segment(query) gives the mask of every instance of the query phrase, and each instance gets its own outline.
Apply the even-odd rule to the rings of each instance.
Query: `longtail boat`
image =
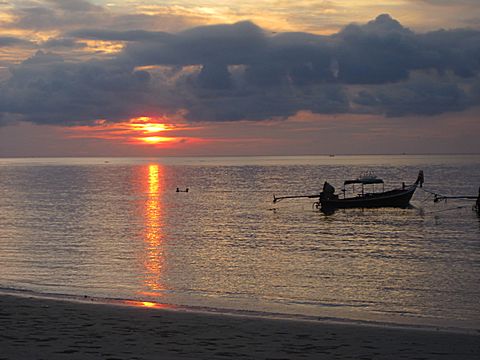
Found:
[[[323,211],[328,213],[337,209],[348,208],[367,208],[390,207],[398,207],[403,208],[407,207],[417,187],[422,187],[424,180],[424,176],[423,171],[420,171],[416,180],[413,184],[409,185],[402,184],[400,188],[385,191],[383,180],[370,173],[361,176],[353,180],[346,180],[342,189],[342,195],[335,194],[335,188],[327,182],[324,183],[322,192],[320,194],[310,195],[290,196],[274,197],[274,203],[287,198],[318,198],[318,201],[313,204]],[[347,191],[346,186],[352,185],[352,191],[355,195],[347,198]],[[375,192],[375,184],[382,184],[382,191]],[[361,189],[360,193],[355,193],[355,185],[360,185]],[[366,191],[366,186],[371,186],[373,191]]]

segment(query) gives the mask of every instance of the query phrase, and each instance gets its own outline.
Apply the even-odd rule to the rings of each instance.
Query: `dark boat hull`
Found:
[[[404,208],[409,206],[409,203],[416,189],[416,184],[406,189],[398,189],[380,193],[367,194],[356,197],[348,198],[336,198],[324,199],[320,198],[320,202],[322,210],[328,210],[346,208],[367,208],[390,207],[395,207]]]

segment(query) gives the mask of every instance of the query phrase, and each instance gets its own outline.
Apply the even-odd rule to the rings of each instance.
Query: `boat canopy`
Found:
[[[364,185],[371,184],[379,184],[379,183],[383,184],[385,182],[381,179],[377,178],[373,178],[369,177],[371,178],[363,178],[352,180],[348,180],[344,181],[344,187],[345,185],[354,184],[360,184]]]

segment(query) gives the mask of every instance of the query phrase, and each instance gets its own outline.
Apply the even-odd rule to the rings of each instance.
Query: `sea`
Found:
[[[311,320],[423,327],[476,332],[480,330],[480,217],[472,208],[476,201],[457,199],[434,202],[434,194],[477,196],[480,184],[480,155],[414,155],[336,156],[145,158],[0,158],[0,293],[119,303],[193,311],[202,311]],[[424,189],[417,189],[409,208],[347,209],[325,215],[314,206],[315,199],[299,198],[273,203],[273,196],[318,194],[326,180],[339,191],[345,179],[353,179],[365,172],[373,172],[385,181],[385,189],[413,183],[420,169],[425,173]]]

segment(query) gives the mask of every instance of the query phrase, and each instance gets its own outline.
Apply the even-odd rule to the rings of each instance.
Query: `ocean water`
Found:
[[[0,289],[7,291],[124,301],[151,302],[196,309],[209,309],[214,311],[263,313],[293,317],[476,329],[480,329],[480,218],[472,209],[473,201],[462,200],[434,203],[431,194],[417,189],[409,209],[360,209],[340,210],[328,216],[311,207],[314,199],[286,200],[273,205],[273,195],[317,194],[326,179],[339,189],[343,181],[370,169],[385,180],[387,188],[414,181],[420,168],[425,172],[425,189],[447,195],[477,195],[480,184],[480,156],[346,156],[207,158],[104,158],[0,159]],[[188,188],[189,192],[176,192],[177,188]]]

